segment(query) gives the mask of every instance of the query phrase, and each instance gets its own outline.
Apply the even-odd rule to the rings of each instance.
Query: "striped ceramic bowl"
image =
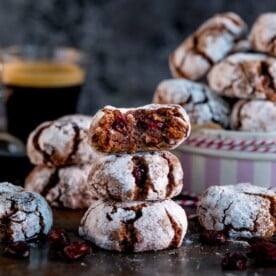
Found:
[[[180,158],[183,167],[184,175],[184,189],[196,193],[201,193],[207,187],[213,185],[224,185],[242,182],[250,182],[253,184],[265,187],[276,187],[276,133],[257,133],[241,132],[211,129],[196,129],[191,135],[187,141],[173,152]]]

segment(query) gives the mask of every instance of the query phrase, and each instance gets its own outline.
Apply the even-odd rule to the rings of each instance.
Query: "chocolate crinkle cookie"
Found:
[[[24,191],[24,188],[5,182],[0,183],[0,242],[7,241],[11,242],[29,240],[38,238],[42,234],[46,235],[52,226],[53,220],[52,211],[44,198],[37,193]]]
[[[262,132],[260,131],[267,132],[271,132],[276,131],[276,102],[267,101],[263,100],[240,100],[234,105],[231,116],[231,129],[237,130],[254,132],[255,131]]]
[[[113,153],[126,152],[133,153],[139,151],[170,150],[177,147],[189,136],[191,127],[189,117],[185,111],[180,105],[172,104],[163,105],[161,104],[151,104],[140,107],[134,108],[118,108],[111,106],[106,106],[100,110],[94,115],[89,131],[89,141],[91,145],[95,150],[106,153]]]
[[[27,143],[27,152],[31,162],[36,165],[59,166],[78,164],[81,164],[92,161],[98,154],[89,146],[87,134],[91,121],[92,117],[81,115],[69,115],[60,118],[54,121],[45,122],[39,125],[29,136]]]
[[[249,37],[252,47],[254,50],[266,53],[273,56],[276,56],[276,13],[264,13],[258,17],[251,30]]]
[[[181,164],[177,157],[168,151],[160,151],[156,152],[147,152],[131,154],[127,154],[105,155],[93,163],[90,174],[87,181],[88,187],[97,197],[109,200],[129,201],[134,200],[160,200],[170,198],[176,196],[181,192],[183,184],[183,173]]]
[[[276,193],[272,190],[247,183],[241,183],[236,185],[218,186],[211,186],[204,192],[198,204],[197,211],[198,218],[200,223],[205,229],[210,230],[223,231],[227,232],[229,236],[234,238],[241,237],[245,238],[258,237],[270,237],[276,234]]]
[[[235,45],[236,41],[243,37],[247,28],[245,23],[237,14],[230,12],[218,14],[206,21],[197,29],[195,33],[187,38],[169,57],[169,65],[173,76],[179,78],[185,78],[193,80],[197,80],[203,77],[208,71],[212,65],[221,60],[230,52]]]
[[[91,241],[103,249],[112,250],[123,252],[134,252],[151,251],[176,248],[181,246],[185,234],[187,230],[187,220],[185,212],[182,207],[170,200],[150,202],[127,202],[105,201],[99,200],[93,202],[82,218],[78,233],[84,238]]]
[[[262,54],[244,53],[238,53],[230,56],[213,67],[207,77],[210,88],[220,95],[234,98],[247,99],[265,99],[273,101],[276,101],[276,59]]]
[[[229,124],[230,108],[228,103],[220,97],[214,93],[205,85],[191,81],[183,79],[169,79],[161,82],[157,87],[155,91],[153,99],[153,103],[166,104],[178,104],[182,106],[186,111],[190,118],[191,124],[202,125],[212,122],[221,126],[227,128]]]
[[[86,180],[87,182],[87,177],[90,171],[91,164],[86,164],[82,165],[75,165],[63,167],[48,167],[43,165],[37,166],[30,172],[25,181],[25,188],[27,191],[31,191],[39,193],[44,196],[51,206],[56,207],[62,207],[72,209],[83,209],[89,207],[92,199],[95,198],[91,191],[87,189]]]

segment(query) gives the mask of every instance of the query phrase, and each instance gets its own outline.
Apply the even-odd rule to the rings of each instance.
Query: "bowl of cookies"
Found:
[[[153,103],[172,104],[180,104],[188,112],[192,125],[192,131],[188,140],[178,148],[175,152],[181,160],[184,172],[184,186],[186,190],[200,193],[207,187],[214,185],[223,185],[249,181],[255,185],[266,187],[272,187],[276,185],[276,61],[276,30],[273,26],[276,21],[276,13],[269,13],[261,14],[250,29],[240,16],[230,12],[215,15],[202,24],[196,31],[182,42],[169,56],[169,67],[173,77],[162,81],[157,85],[153,98]]]

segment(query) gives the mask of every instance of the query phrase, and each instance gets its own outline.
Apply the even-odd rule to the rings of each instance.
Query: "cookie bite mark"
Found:
[[[188,116],[180,105],[157,105],[153,104],[138,108],[116,108],[108,106],[96,114],[89,130],[91,143],[96,149],[105,153],[113,153],[124,152],[133,153],[139,151],[157,150],[165,148],[174,148],[183,141],[189,135],[190,129],[190,124]]]
[[[176,108],[171,109],[169,108],[160,108],[156,110],[137,111],[134,115],[136,122],[137,129],[136,134],[137,139],[139,142],[137,143],[143,144],[147,147],[151,148],[155,148],[159,149],[164,148],[165,145],[173,146],[183,135],[183,129],[184,125],[179,121],[175,118],[181,118],[181,115]],[[185,135],[187,134],[188,130],[185,128]]]
[[[44,130],[51,126],[51,124],[53,123],[50,122],[46,123],[42,126],[41,127],[36,133],[33,138],[33,143],[34,147],[43,157],[43,161],[46,165],[51,159],[51,154],[49,154],[41,148],[39,143],[39,139],[41,135]]]
[[[172,215],[171,216],[167,209],[166,212],[166,213],[169,220],[171,224],[172,228],[174,232],[174,235],[168,247],[168,249],[177,248],[180,246],[181,246],[181,242],[182,238],[183,230],[174,219]]]

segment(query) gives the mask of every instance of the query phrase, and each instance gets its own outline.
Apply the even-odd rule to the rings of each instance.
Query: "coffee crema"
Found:
[[[39,124],[45,121],[54,120],[64,115],[72,114],[76,112],[77,105],[80,92],[85,79],[85,70],[75,64],[43,62],[12,62],[4,64],[2,76],[2,80],[5,91],[4,101],[6,105],[7,131],[25,142],[30,132]]]
[[[58,63],[46,62],[40,61],[42,62],[11,62],[4,65],[2,77],[2,82],[6,85],[10,85],[22,87],[60,87],[75,86],[83,84],[85,77],[85,71],[81,68],[75,64],[63,63]]]

